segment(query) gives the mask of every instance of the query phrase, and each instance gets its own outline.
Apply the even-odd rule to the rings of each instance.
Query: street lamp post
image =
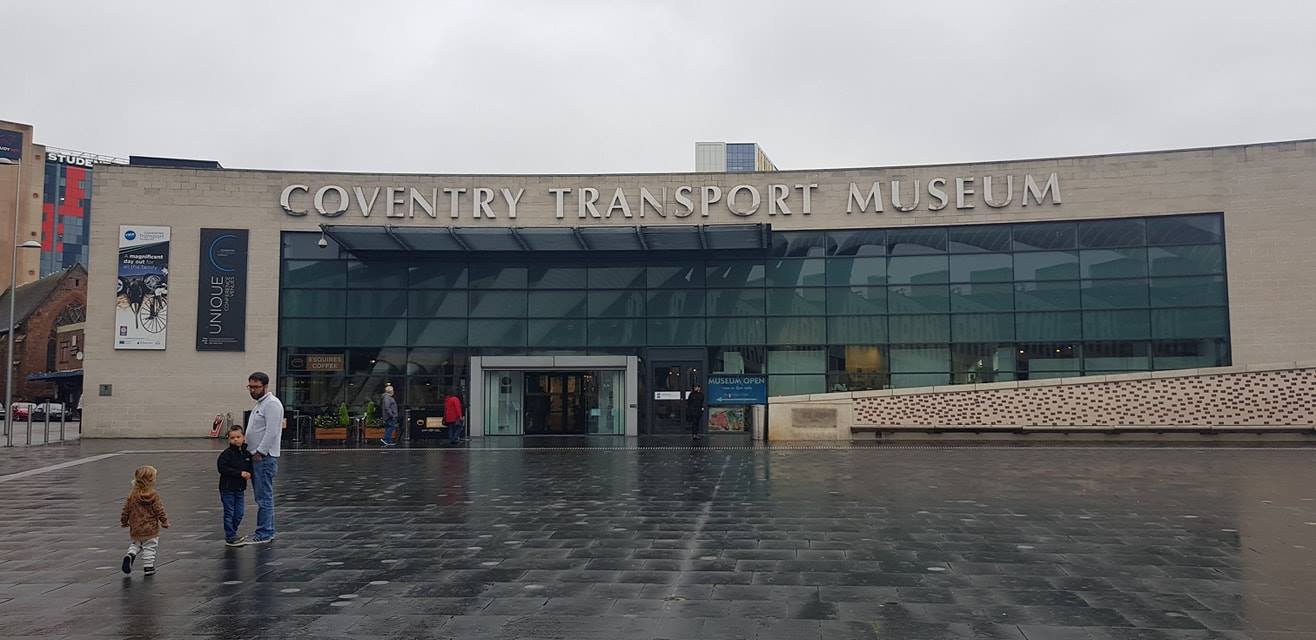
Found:
[[[11,279],[9,291],[9,314],[7,338],[6,379],[5,406],[6,447],[13,447],[13,425],[14,413],[12,405],[13,379],[14,370],[13,363],[16,298],[16,278],[18,250],[22,248],[40,248],[40,243],[32,240],[17,244],[22,200],[21,195],[22,162],[20,156],[17,161],[0,158],[0,164],[12,164],[17,166],[15,206],[13,229],[13,244],[11,248]]]

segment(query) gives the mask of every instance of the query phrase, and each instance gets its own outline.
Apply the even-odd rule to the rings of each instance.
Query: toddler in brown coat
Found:
[[[121,527],[129,528],[132,541],[122,562],[122,571],[129,574],[139,552],[142,557],[144,575],[152,575],[156,572],[155,564],[159,540],[160,529],[170,527],[163,503],[159,495],[155,490],[157,471],[154,467],[147,465],[138,468],[135,472],[131,491],[125,502],[121,515]]]

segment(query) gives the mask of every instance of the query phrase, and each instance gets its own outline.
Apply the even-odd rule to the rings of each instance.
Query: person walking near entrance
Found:
[[[703,430],[705,407],[705,400],[701,385],[695,384],[687,395],[686,418],[691,422],[691,433],[695,439],[701,439]]]
[[[385,446],[394,446],[396,443],[395,437],[398,424],[398,406],[397,402],[394,398],[394,388],[391,384],[385,387],[382,399],[382,415],[385,425],[385,431],[381,444]]]
[[[456,389],[450,389],[444,403],[444,423],[447,429],[449,444],[454,445],[458,444],[463,434],[464,426],[464,419],[461,400]]]
[[[246,431],[246,445],[252,456],[253,474],[252,482],[257,506],[257,527],[253,535],[247,540],[247,544],[267,544],[275,537],[275,525],[273,495],[273,483],[278,471],[278,462],[284,410],[282,403],[269,389],[269,376],[262,372],[254,372],[249,376],[248,385],[249,395],[257,402],[250,415]]]

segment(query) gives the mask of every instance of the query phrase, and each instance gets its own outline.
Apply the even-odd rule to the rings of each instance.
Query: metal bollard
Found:
[[[50,420],[49,407],[47,407],[47,411],[44,414],[44,425],[43,444],[49,444],[50,428]]]
[[[65,428],[67,409],[61,412],[60,425],[59,438],[61,443],[65,441]]]
[[[31,410],[29,410],[26,423],[27,425],[27,432],[26,445],[32,445],[32,414]]]

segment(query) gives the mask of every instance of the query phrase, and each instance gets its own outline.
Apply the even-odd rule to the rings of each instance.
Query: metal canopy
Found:
[[[771,245],[771,226],[766,224],[622,226],[612,227],[433,227],[379,225],[329,225],[320,225],[321,231],[351,253],[514,252],[565,252],[741,250],[768,249]]]

